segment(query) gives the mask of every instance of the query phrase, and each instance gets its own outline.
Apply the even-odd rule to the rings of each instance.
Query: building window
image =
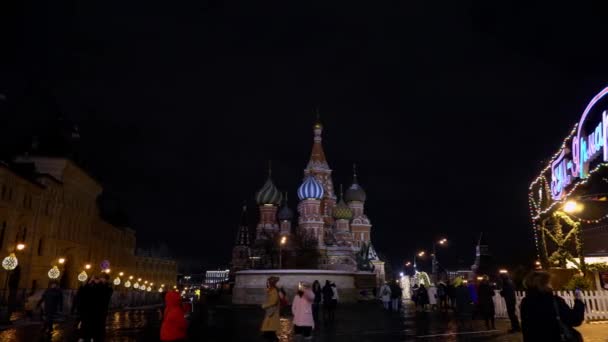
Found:
[[[1,199],[5,199],[6,193],[6,186],[4,185],[2,185],[1,195]]]
[[[38,256],[42,256],[43,250],[43,239],[41,239],[43,238],[39,239],[38,248],[37,250]]]

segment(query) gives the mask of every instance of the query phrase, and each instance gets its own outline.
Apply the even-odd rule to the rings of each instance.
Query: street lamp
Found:
[[[86,264],[85,267],[86,271],[87,270],[91,269],[91,264]]]
[[[286,236],[282,236],[280,240],[279,247],[279,269],[282,269],[282,250],[283,244],[284,246],[287,240],[287,238]]]
[[[16,247],[16,249],[19,251],[23,251],[21,250],[25,249],[26,245],[22,243],[18,243]]]
[[[417,270],[417,266],[416,259],[417,257],[421,258],[422,257],[426,254],[425,251],[421,251],[419,252],[414,255],[414,259],[412,260],[414,260],[413,267],[415,271]]]
[[[440,240],[433,243],[432,265],[432,274],[435,279],[433,280],[437,283],[437,265],[436,248],[437,244],[444,246],[447,244],[447,240],[448,239],[444,238]]]

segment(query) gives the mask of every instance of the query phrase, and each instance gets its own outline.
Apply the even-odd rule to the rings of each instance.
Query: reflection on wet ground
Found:
[[[481,321],[474,321],[471,329],[460,328],[449,312],[415,312],[408,303],[399,313],[384,312],[378,303],[339,304],[336,314],[336,321],[331,324],[320,323],[315,329],[315,342],[363,342],[410,341],[480,341],[521,342],[521,334],[508,334],[508,320],[497,320],[497,330],[487,331]],[[190,341],[222,342],[229,341],[251,342],[260,340],[259,326],[264,312],[259,307],[247,306],[215,305],[195,311],[189,330]],[[154,342],[159,340],[161,310],[136,310],[110,313],[107,320],[107,341],[128,342],[140,341]],[[15,328],[0,331],[0,341],[77,341],[76,321],[68,319],[66,322],[56,325],[56,329],[51,336],[42,336],[40,321],[29,322],[21,321]],[[588,342],[606,341],[603,331],[607,331],[608,325],[598,325],[586,324],[580,328]],[[281,320],[281,328],[279,335],[282,342],[291,342],[293,331],[290,317],[286,315]]]

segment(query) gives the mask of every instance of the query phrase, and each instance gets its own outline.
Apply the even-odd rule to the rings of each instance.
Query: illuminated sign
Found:
[[[597,103],[608,93],[608,86],[595,96],[587,106],[577,126],[576,133],[572,138],[569,147],[564,148],[557,157],[551,164],[551,195],[554,200],[560,200],[564,195],[566,189],[578,179],[583,179],[588,178],[589,166],[599,161],[608,162],[608,143],[606,140],[608,137],[608,111],[604,110],[600,113],[601,107],[607,107]]]

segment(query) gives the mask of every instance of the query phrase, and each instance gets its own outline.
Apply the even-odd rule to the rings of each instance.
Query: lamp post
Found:
[[[417,271],[417,265],[416,261],[417,257],[423,257],[426,253],[425,251],[421,251],[419,252],[414,254],[414,259],[413,265],[414,271]]]
[[[436,248],[437,244],[443,246],[447,243],[447,239],[444,238],[438,241],[434,241],[433,244],[432,264],[432,274],[435,282],[437,282],[437,265]]]
[[[286,236],[282,236],[280,240],[279,247],[279,269],[282,269],[282,248],[283,246],[286,242],[287,238]]]

